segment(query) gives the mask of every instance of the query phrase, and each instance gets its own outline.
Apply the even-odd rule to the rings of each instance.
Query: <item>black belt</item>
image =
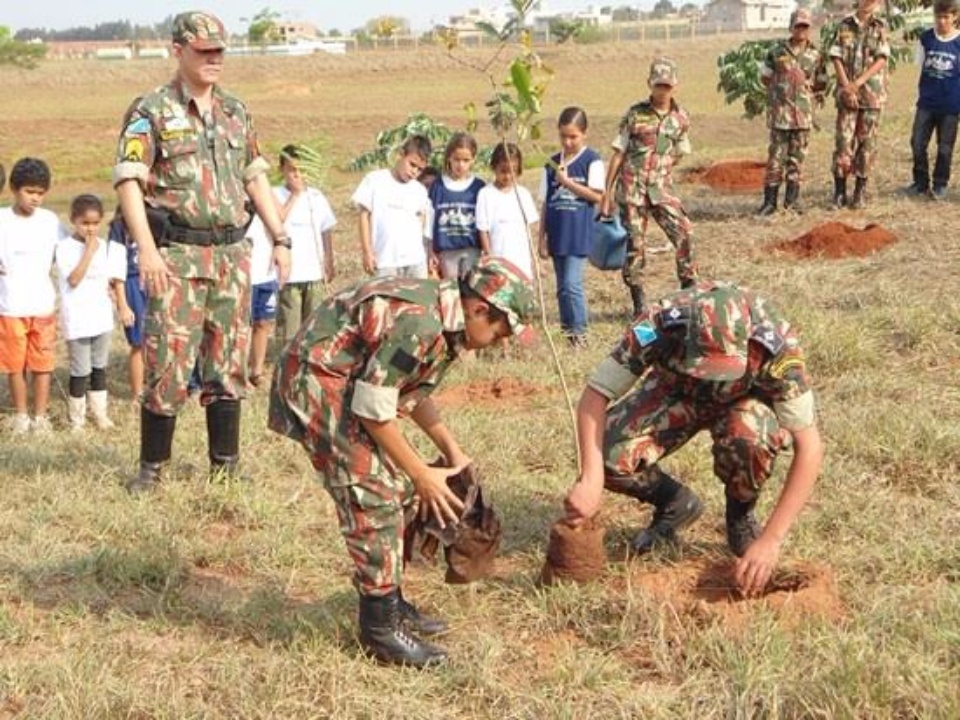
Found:
[[[201,246],[217,246],[234,244],[244,239],[245,233],[244,228],[234,226],[208,229],[199,229],[169,224],[165,227],[164,239],[168,242],[178,244]]]

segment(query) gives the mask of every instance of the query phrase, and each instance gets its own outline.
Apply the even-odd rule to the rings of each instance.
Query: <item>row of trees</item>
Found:
[[[70,41],[127,41],[132,42],[140,40],[169,39],[174,15],[169,15],[161,22],[151,25],[143,25],[133,24],[127,20],[100,23],[93,26],[81,26],[60,30],[52,30],[44,28],[19,28],[12,39],[25,42],[39,40],[45,42]]]

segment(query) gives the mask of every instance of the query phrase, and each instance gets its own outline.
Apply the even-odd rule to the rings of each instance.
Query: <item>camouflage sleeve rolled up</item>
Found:
[[[126,180],[137,180],[146,194],[152,160],[156,156],[157,138],[150,117],[136,107],[128,116],[118,142],[116,154],[116,162],[113,172],[113,182],[115,186]]]

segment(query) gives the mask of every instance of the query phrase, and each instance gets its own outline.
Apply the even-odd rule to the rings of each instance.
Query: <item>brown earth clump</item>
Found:
[[[837,221],[831,221],[815,227],[806,233],[794,239],[773,244],[772,249],[800,258],[825,258],[834,259],[852,256],[861,257],[874,253],[897,241],[896,235],[878,224],[870,224],[861,230]]]
[[[551,527],[546,560],[541,573],[541,582],[545,585],[553,585],[562,581],[571,581],[579,583],[588,583],[602,576],[605,570],[607,559],[603,543],[604,527],[592,521],[588,521],[577,527],[572,526],[565,520],[559,520]]]
[[[513,378],[506,377],[491,381],[480,381],[457,386],[444,390],[437,394],[436,398],[439,403],[446,407],[458,407],[467,405],[500,404],[504,401],[529,401],[539,395],[551,392],[541,386],[527,383]]]
[[[730,160],[717,162],[707,167],[693,169],[686,174],[685,181],[690,182],[704,184],[719,192],[736,193],[745,193],[763,190],[766,167],[766,162],[751,160]]]

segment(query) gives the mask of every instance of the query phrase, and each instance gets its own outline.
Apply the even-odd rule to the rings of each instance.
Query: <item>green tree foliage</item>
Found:
[[[409,23],[405,18],[385,15],[374,18],[368,21],[365,26],[367,33],[372,36],[381,39],[391,38],[409,33]]]
[[[638,9],[632,6],[622,5],[613,9],[611,15],[613,22],[637,22],[640,18],[640,13]]]
[[[279,34],[276,22],[281,16],[279,12],[269,8],[264,8],[250,19],[247,34],[250,43],[262,45],[270,44],[279,40]]]
[[[31,69],[37,66],[46,53],[47,47],[41,43],[32,43],[20,41],[13,38],[10,28],[0,25],[0,65],[11,65],[27,69]]]
[[[582,21],[570,19],[557,18],[550,21],[549,26],[550,36],[559,44],[563,44],[576,38],[581,35],[586,25]]]
[[[650,17],[656,19],[660,19],[676,13],[677,11],[676,6],[669,0],[658,0],[654,6],[650,14]]]
[[[445,146],[454,132],[451,128],[420,112],[408,117],[404,124],[379,132],[376,137],[374,148],[356,157],[349,163],[348,168],[353,171],[361,171],[376,167],[386,167],[391,165],[399,149],[408,138],[415,135],[421,135],[429,139],[433,147],[433,153],[430,164],[436,167],[442,167]]]

